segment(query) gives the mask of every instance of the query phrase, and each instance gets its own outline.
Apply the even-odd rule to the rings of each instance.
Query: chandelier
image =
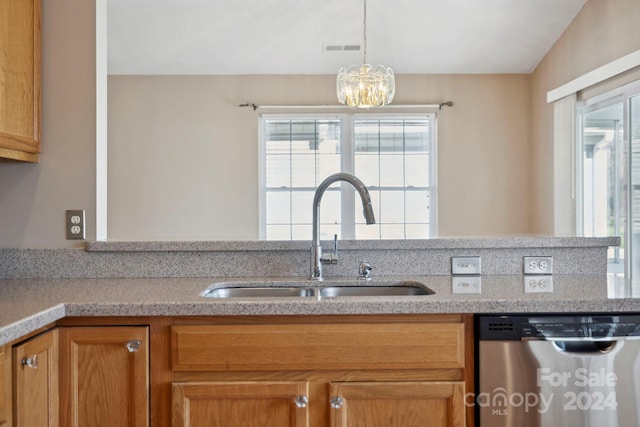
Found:
[[[395,92],[395,79],[393,70],[382,65],[372,66],[367,63],[367,0],[364,0],[363,38],[364,52],[363,66],[352,65],[340,68],[337,77],[337,84],[336,82],[338,100],[341,104],[345,104],[352,108],[362,108],[381,107],[390,103],[393,99]]]

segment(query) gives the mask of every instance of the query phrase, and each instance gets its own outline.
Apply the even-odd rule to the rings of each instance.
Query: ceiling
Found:
[[[325,45],[363,45],[363,0],[108,0],[108,73],[114,74],[335,74],[341,66],[362,63],[363,51],[326,51]],[[396,73],[456,74],[461,73],[529,73],[533,70],[580,10],[586,0],[367,0],[368,62],[374,65],[381,63],[394,69]]]

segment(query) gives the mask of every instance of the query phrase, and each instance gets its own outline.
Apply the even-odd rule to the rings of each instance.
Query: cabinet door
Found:
[[[11,386],[10,388],[11,380],[10,369],[11,363],[10,359],[7,361],[8,354],[11,354],[10,347],[7,352],[4,347],[0,346],[0,426],[6,426],[11,424],[9,416],[11,406],[9,398],[11,394]]]
[[[189,382],[189,383],[173,383],[173,427],[307,427],[309,422],[308,407],[308,383],[304,382]]]
[[[145,427],[149,425],[149,391],[148,327],[68,327],[60,329],[61,383],[62,408],[61,421],[62,425],[76,427],[135,427]]]
[[[58,411],[59,407],[58,400],[59,392],[58,385],[58,331],[55,329],[39,335],[13,348],[14,389],[14,426],[19,427],[53,427],[58,426]]]
[[[40,0],[5,0],[0,3],[0,157],[36,162],[40,151],[40,83],[41,76],[40,67]]]
[[[330,383],[331,427],[463,427],[465,423],[464,382],[343,382],[345,383]]]

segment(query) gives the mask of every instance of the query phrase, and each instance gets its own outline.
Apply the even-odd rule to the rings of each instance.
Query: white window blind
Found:
[[[342,239],[406,239],[435,237],[437,228],[436,220],[435,114],[425,114],[414,116],[379,116],[356,114],[346,114],[337,116],[263,115],[261,119],[261,237],[270,240],[310,240],[312,232],[312,204],[315,188],[325,177],[340,171],[354,174],[363,181],[370,191],[376,217],[376,225],[365,225],[360,201],[349,184],[334,184],[324,194],[321,205],[321,239],[331,239],[335,233]]]

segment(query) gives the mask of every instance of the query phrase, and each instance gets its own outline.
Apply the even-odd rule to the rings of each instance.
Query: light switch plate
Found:
[[[481,276],[453,276],[452,279],[452,293],[457,294],[481,294]]]
[[[66,210],[66,238],[69,240],[85,240],[85,210]]]
[[[481,274],[481,257],[477,256],[472,257],[452,257],[451,260],[452,264],[451,269],[453,275],[477,275]]]

